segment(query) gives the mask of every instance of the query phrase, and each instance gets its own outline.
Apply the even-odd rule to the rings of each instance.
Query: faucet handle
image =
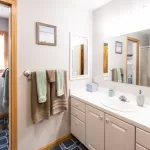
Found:
[[[122,95],[118,98],[122,101],[125,102],[127,102],[128,101],[126,97]]]

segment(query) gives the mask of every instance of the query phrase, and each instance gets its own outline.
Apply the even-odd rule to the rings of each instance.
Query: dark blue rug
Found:
[[[69,139],[69,140],[64,142],[52,149],[53,150],[88,150],[75,138],[71,138],[73,139]]]

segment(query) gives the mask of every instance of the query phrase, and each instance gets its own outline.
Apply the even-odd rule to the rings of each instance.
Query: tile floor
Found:
[[[52,149],[53,150],[88,150],[75,138],[71,138],[73,139],[69,139],[69,140],[64,142]]]

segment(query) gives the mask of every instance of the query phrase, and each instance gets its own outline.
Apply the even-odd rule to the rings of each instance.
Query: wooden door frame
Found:
[[[128,80],[127,76],[128,78],[127,74],[128,75],[127,71],[128,71],[127,67],[128,67],[127,61],[128,47],[128,41],[131,41],[137,44],[136,49],[136,85],[139,85],[139,40],[131,37],[127,37],[127,43],[126,56],[126,77]]]
[[[17,123],[17,0],[0,0],[0,4],[4,4],[11,7],[11,40],[11,67],[10,71],[11,85],[11,93],[10,91],[11,103],[10,109],[11,111],[9,113],[11,120],[10,119],[11,130],[10,128],[11,134],[11,145],[11,150],[17,150],[18,148],[18,142],[17,144],[18,138],[18,133],[17,128],[18,124]]]

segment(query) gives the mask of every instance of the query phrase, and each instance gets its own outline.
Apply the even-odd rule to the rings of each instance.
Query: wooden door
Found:
[[[135,127],[124,122],[120,120],[110,116],[111,115],[106,115],[105,118],[105,150],[135,150]]]
[[[108,73],[108,45],[107,45],[105,46],[104,47],[104,54],[103,67],[103,73]]]
[[[104,113],[94,108],[87,105],[86,106],[86,145],[89,150],[104,150]]]

